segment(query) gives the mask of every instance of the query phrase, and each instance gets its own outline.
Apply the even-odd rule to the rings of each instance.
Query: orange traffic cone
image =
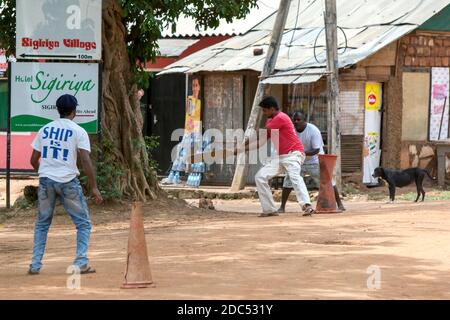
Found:
[[[128,242],[128,247],[126,267],[124,277],[124,282],[121,288],[125,289],[140,288],[146,288],[152,285],[153,282],[151,274],[145,238],[143,220],[142,209],[140,203],[133,203],[130,221],[130,232]]]
[[[334,168],[336,163],[337,157],[336,155],[325,155],[319,154],[320,172],[320,182],[319,193],[317,201],[316,212],[319,213],[338,213],[334,189],[332,184],[332,180]]]

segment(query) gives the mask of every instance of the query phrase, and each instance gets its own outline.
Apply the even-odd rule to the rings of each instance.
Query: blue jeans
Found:
[[[30,266],[32,270],[40,270],[42,266],[41,262],[45,251],[48,231],[52,221],[56,202],[58,197],[71,218],[77,229],[77,241],[76,258],[73,264],[80,267],[88,264],[87,252],[89,244],[91,225],[87,203],[82,191],[79,180],[75,178],[69,182],[65,183],[60,183],[44,177],[39,179],[38,200],[38,217],[35,225],[34,238],[34,244],[32,262]]]

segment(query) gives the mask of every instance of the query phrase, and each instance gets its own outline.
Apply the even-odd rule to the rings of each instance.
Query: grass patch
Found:
[[[425,197],[425,201],[429,200],[434,201],[441,201],[450,200],[450,191],[446,191],[432,190],[434,191],[427,192]],[[407,193],[396,196],[396,199],[401,200],[409,201],[413,201],[417,198],[417,193],[415,192],[409,192],[411,193]],[[421,197],[419,200],[420,201]]]
[[[346,195],[357,195],[361,194],[360,190],[356,188],[353,185],[349,184],[345,184],[342,189],[342,193]]]
[[[367,194],[367,199],[372,201],[376,201],[383,200],[388,198],[388,194],[387,196],[386,193],[378,193],[372,192]]]

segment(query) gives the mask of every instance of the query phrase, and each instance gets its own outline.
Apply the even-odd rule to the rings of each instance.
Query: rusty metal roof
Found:
[[[339,59],[339,67],[344,68],[355,64],[369,56],[415,29],[450,4],[450,0],[337,0]],[[277,74],[273,77],[265,80],[266,83],[295,83],[318,79],[319,70],[325,72],[326,62],[324,22],[324,0],[292,0],[289,14],[283,36],[276,67]],[[265,56],[270,40],[275,15],[271,15],[246,33],[235,37],[199,51],[167,67],[166,73],[175,67],[182,67],[189,68],[188,72],[254,70],[260,72],[263,67]],[[256,56],[252,53],[255,48],[263,48],[264,54]],[[295,76],[306,73],[318,73],[300,80],[301,76]],[[281,72],[291,72],[295,75],[285,74],[284,81]]]

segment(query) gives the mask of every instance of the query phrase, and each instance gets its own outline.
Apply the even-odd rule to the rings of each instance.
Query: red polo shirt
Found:
[[[299,151],[304,153],[304,147],[302,143],[296,135],[294,126],[291,120],[288,115],[280,111],[276,116],[272,118],[267,120],[266,125],[267,130],[268,128],[268,137],[271,138],[277,151],[279,155],[284,155],[290,152],[295,151]],[[276,139],[277,135],[272,130],[278,130],[278,139]]]

